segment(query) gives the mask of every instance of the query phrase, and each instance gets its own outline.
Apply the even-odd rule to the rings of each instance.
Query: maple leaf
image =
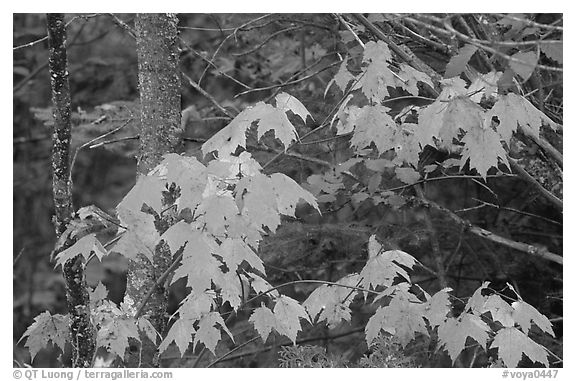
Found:
[[[529,304],[521,300],[512,303],[513,310],[512,317],[520,326],[523,332],[527,335],[533,323],[535,324],[543,331],[548,333],[555,338],[555,336],[552,325],[548,318],[542,314]]]
[[[180,187],[180,196],[177,200],[176,203],[180,209],[189,208],[193,212],[202,199],[202,194],[206,185],[207,180],[206,175],[206,167],[194,157],[188,157],[172,153],[164,155],[164,158],[160,165],[156,167],[155,172],[160,178],[164,179],[168,184],[175,183]]]
[[[309,322],[309,318],[304,308],[299,302],[285,295],[281,295],[276,299],[276,303],[273,310],[276,321],[275,330],[279,333],[284,335],[291,339],[295,345],[297,332],[301,330],[300,320],[301,318]]]
[[[276,297],[280,294],[276,290],[270,291],[269,290],[273,288],[267,281],[258,275],[252,273],[248,273],[251,279],[251,283],[250,283],[253,290],[258,294],[265,292],[266,292],[274,297]]]
[[[371,41],[364,46],[363,63],[367,64],[357,83],[355,84],[353,89],[361,89],[364,95],[373,103],[378,103],[389,95],[387,86],[395,87],[396,81],[394,74],[388,67],[387,62],[392,60],[391,54],[387,45],[382,41],[375,42]]]
[[[193,325],[196,320],[190,319],[186,319],[180,318],[174,322],[163,341],[161,343],[158,348],[159,353],[163,353],[173,341],[176,344],[182,357],[187,349],[192,339],[193,334],[196,332]]]
[[[153,257],[155,242],[153,243],[151,239],[147,240],[148,245],[142,241],[142,237],[147,235],[145,234],[140,234],[136,233],[137,229],[135,229],[124,232],[111,251],[118,253],[129,259],[135,260],[141,253],[151,261]],[[146,225],[151,228],[150,230],[147,229],[143,232],[149,231],[153,238],[157,233],[152,221],[151,225]],[[154,241],[158,241],[155,237]],[[150,232],[152,228],[154,231]]]
[[[465,70],[467,65],[471,58],[477,50],[477,47],[469,44],[467,44],[459,49],[457,54],[452,57],[446,66],[446,70],[443,78],[450,78],[458,76]]]
[[[232,334],[226,326],[224,321],[219,313],[215,312],[212,312],[202,317],[198,324],[198,329],[194,337],[193,349],[195,349],[197,344],[201,341],[214,355],[216,346],[221,337],[220,329],[216,328],[218,324],[228,335],[234,343],[234,339]]]
[[[96,338],[96,346],[105,348],[109,353],[114,354],[123,359],[126,351],[129,345],[129,339],[131,338],[140,342],[140,338],[137,325],[135,319],[117,316],[115,319],[110,319],[106,324],[102,325],[98,331]]]
[[[419,332],[428,336],[428,331],[423,316],[423,304],[413,302],[414,299],[406,297],[401,293],[392,298],[388,306],[378,308],[376,312],[369,320],[365,329],[367,343],[369,347],[379,334],[381,329],[393,335],[404,348],[409,342],[415,338],[415,334]]]
[[[400,167],[396,167],[395,170],[396,177],[401,181],[406,184],[412,184],[417,182],[420,178],[420,173],[415,170],[414,169],[409,167],[405,168]]]
[[[102,301],[106,299],[108,295],[108,291],[102,282],[98,282],[97,286],[91,291],[89,291],[90,304],[92,309]]]
[[[259,271],[263,274],[265,274],[265,269],[262,261],[252,249],[240,238],[227,238],[220,246],[219,254],[222,256],[230,272],[235,272],[240,264],[245,261],[251,266]]]
[[[203,316],[211,311],[216,305],[214,300],[216,297],[216,293],[212,290],[206,290],[202,292],[198,292],[191,290],[181,303],[178,312],[181,318],[192,321],[199,320]]]
[[[563,63],[563,41],[540,41],[540,47],[541,51],[549,58],[552,59],[561,64]]]
[[[363,72],[355,85],[354,85],[353,90],[360,89],[369,101],[375,104],[377,104],[389,96],[388,86],[395,87],[396,79],[392,71],[388,67],[386,63],[381,61],[374,62],[371,62],[367,67],[363,69]]]
[[[385,106],[377,105],[375,106],[366,106],[362,108],[354,120],[354,134],[350,142],[352,146],[361,149],[367,147],[373,142],[381,154],[395,147],[394,142],[394,137],[398,128],[391,116],[387,112],[391,110]]]
[[[224,179],[223,183],[227,185],[236,181],[239,177],[252,176],[260,173],[262,169],[259,163],[255,160],[254,160],[249,152],[244,151],[238,156],[222,155],[217,159],[210,162],[206,170],[208,175],[212,175],[220,180]]]
[[[202,292],[211,288],[212,280],[222,276],[222,271],[220,268],[220,262],[211,254],[214,252],[218,253],[219,245],[205,233],[197,233],[193,239],[190,239],[188,244],[184,248],[181,265],[175,271],[173,276],[172,283],[183,277],[187,277],[187,286],[192,288],[196,292]]]
[[[103,256],[107,255],[108,251],[104,248],[100,242],[96,237],[96,234],[90,234],[83,237],[76,242],[69,248],[60,252],[56,257],[56,263],[55,267],[60,265],[64,266],[65,263],[70,259],[74,258],[79,255],[83,256],[85,260],[88,260],[91,254],[94,253],[97,258],[101,260]]]
[[[489,127],[477,127],[467,132],[460,142],[465,143],[459,167],[463,167],[468,160],[470,168],[475,170],[485,179],[489,169],[493,167],[497,168],[500,161],[509,167],[507,158],[507,154],[500,142],[500,136],[493,130]]]
[[[358,291],[350,288],[333,285],[321,285],[312,292],[303,304],[313,322],[319,314],[318,322],[324,321],[328,324],[329,328],[334,328],[343,320],[350,321],[351,317],[351,311],[349,307],[353,299],[358,293]],[[360,276],[357,274],[351,274],[335,282],[342,285],[355,287],[359,284]]]
[[[448,79],[441,80],[443,88],[440,94],[434,102],[421,110],[418,117],[418,127],[414,131],[414,136],[423,149],[427,145],[435,146],[434,139],[440,137],[440,131],[443,127],[445,123],[445,114],[448,108],[449,101],[457,97],[466,96],[466,84],[461,78],[456,77]],[[452,143],[452,134],[447,135],[445,132],[443,137],[448,140],[442,140],[447,146]],[[454,127],[450,125],[447,128],[448,131],[454,131]]]
[[[117,208],[118,216],[122,224],[128,223],[133,213],[140,212],[143,204],[147,205],[159,213],[162,211],[162,191],[164,191],[166,182],[162,180],[159,176],[154,175],[140,176],[135,184],[118,205]],[[157,169],[152,169],[154,174]]]
[[[453,290],[450,288],[444,288],[436,293],[432,297],[428,299],[424,306],[425,313],[424,316],[429,322],[431,327],[433,328],[442,324],[446,319],[447,314],[450,312],[451,308],[450,309],[451,304],[449,299],[450,297],[449,292]]]
[[[254,121],[257,122],[257,133],[259,140],[267,131],[273,131],[276,138],[280,140],[286,149],[292,142],[297,139],[296,129],[287,117],[286,112],[290,111],[297,115],[305,122],[307,116],[311,116],[301,102],[291,95],[285,93],[281,93],[276,96],[276,107],[260,102],[244,110],[233,119],[230,124],[211,137],[207,142],[202,145],[202,151],[204,155],[216,151],[219,157],[228,156],[234,153],[238,147],[246,148],[246,133]]]
[[[417,167],[419,160],[419,154],[421,150],[414,133],[417,128],[417,124],[407,123],[403,123],[395,135],[394,148],[396,155],[393,161],[398,165],[406,163]]]
[[[535,52],[531,51],[529,52],[519,52],[513,55],[512,58],[518,60],[516,61],[510,60],[509,64],[511,69],[516,73],[520,75],[524,80],[528,80],[532,74],[538,62],[538,58]]]
[[[51,315],[49,311],[45,311],[35,317],[33,322],[25,331],[20,340],[26,338],[25,347],[29,350],[32,363],[36,355],[41,349],[46,347],[50,342],[64,352],[66,343],[70,340],[69,321],[69,316],[59,314]]]
[[[276,318],[273,312],[267,307],[262,303],[260,307],[256,308],[248,320],[253,323],[256,330],[265,343],[271,331],[276,327]]]
[[[307,187],[317,199],[318,202],[332,202],[336,200],[335,195],[339,189],[344,189],[344,185],[341,177],[336,175],[332,170],[323,174],[318,174],[310,175],[307,179]],[[323,192],[326,194],[321,194]]]
[[[241,238],[248,244],[252,247],[257,248],[262,238],[259,228],[254,221],[249,220],[246,216],[240,214],[234,216],[229,220],[226,221],[230,224],[228,226],[227,233],[228,237],[233,238]]]
[[[197,209],[197,214],[202,215],[208,231],[216,236],[221,235],[225,232],[225,227],[233,216],[239,213],[237,205],[231,194],[227,193],[210,195],[201,202]]]
[[[370,257],[360,274],[363,279],[361,285],[367,288],[374,287],[383,286],[387,287],[391,286],[396,276],[400,276],[409,281],[410,278],[407,272],[400,265],[404,266],[411,269],[416,261],[411,255],[399,250],[393,250],[382,252],[380,244],[372,236],[369,241],[369,253]],[[376,249],[379,245],[380,249]]]
[[[246,147],[246,132],[250,127],[254,121],[258,120],[258,109],[254,111],[254,107],[259,107],[258,104],[255,106],[247,108],[238,114],[228,125],[218,132],[202,145],[201,149],[204,156],[211,152],[216,151],[219,156],[225,156],[234,153],[238,147]]]
[[[156,338],[161,336],[156,330],[150,321],[144,317],[139,317],[137,321],[137,325],[138,329],[146,335],[151,342],[156,343]]]
[[[414,131],[415,138],[421,147],[423,148],[427,145],[435,147],[434,138],[439,136],[440,130],[444,122],[444,113],[447,107],[447,104],[437,100],[420,111],[418,118],[418,126]]]
[[[162,234],[161,239],[165,241],[169,245],[170,250],[173,254],[177,252],[181,247],[189,241],[194,241],[199,240],[202,232],[195,227],[183,220],[182,220],[171,226]]]
[[[241,208],[241,213],[259,226],[264,226],[274,232],[280,224],[280,217],[277,208],[276,194],[272,183],[268,177],[259,173],[258,175],[242,178],[237,185],[237,202],[242,199],[243,205]]]
[[[463,311],[469,311],[473,314],[478,316],[482,314],[484,309],[484,304],[489,297],[482,295],[483,290],[487,289],[490,283],[490,282],[486,281],[477,289],[469,299]]]
[[[295,212],[298,201],[301,199],[316,209],[320,214],[320,210],[314,196],[304,189],[289,177],[281,173],[275,173],[270,176],[270,180],[276,196],[277,208],[278,213],[289,216],[295,217]]]
[[[222,304],[228,302],[231,307],[236,311],[242,303],[244,290],[242,285],[245,280],[244,276],[235,272],[229,271],[215,279],[216,286],[220,288],[220,293],[222,300]]]
[[[289,94],[283,92],[278,94],[275,98],[276,102],[276,108],[286,113],[290,111],[301,118],[304,123],[305,123],[308,116],[309,116],[313,119],[312,115],[310,113],[302,103],[295,97]]]
[[[513,132],[515,132],[518,126],[521,126],[526,133],[538,137],[540,132],[540,128],[544,123],[550,125],[554,130],[556,125],[553,121],[524,98],[513,93],[510,93],[504,96],[501,96],[491,109],[486,113],[485,120],[485,125],[489,125],[495,115],[499,121],[497,131],[503,141],[509,145]]]
[[[372,41],[366,42],[364,49],[363,62],[392,62],[392,56],[388,46],[384,41],[379,40],[376,42]]]
[[[490,312],[492,316],[493,321],[498,321],[505,327],[513,327],[515,322],[512,315],[515,310],[497,294],[492,294],[494,295],[490,295],[484,304],[481,313]]]
[[[281,141],[286,149],[297,137],[295,128],[289,120],[284,110],[276,108],[268,104],[260,104],[260,106],[257,110],[259,119],[257,132],[259,140],[267,131],[274,131],[275,137]]]
[[[466,96],[458,95],[452,97],[447,101],[436,101],[426,108],[420,113],[418,127],[415,131],[416,138],[423,148],[426,144],[434,146],[434,138],[438,138],[441,142],[441,146],[451,149],[454,139],[458,139],[461,131],[469,131],[476,128],[481,128],[484,122],[484,114],[483,110]]]
[[[348,58],[347,56],[342,62],[338,71],[332,80],[328,84],[326,88],[325,95],[332,83],[335,83],[342,92],[344,93],[349,83],[355,79],[355,76],[350,73],[347,68]]]
[[[457,318],[449,318],[443,323],[439,325],[438,331],[438,335],[441,345],[445,347],[454,363],[459,355],[465,348],[466,339],[470,337],[473,339],[485,349],[488,338],[488,333],[491,328],[477,316],[467,313],[463,313]]]
[[[402,81],[396,78],[396,82],[398,86],[402,88],[412,95],[417,96],[418,94],[418,90],[417,83],[422,82],[430,85],[433,89],[434,85],[430,77],[425,73],[417,70],[413,68],[409,65],[401,62],[400,66],[400,70],[398,74]]]
[[[491,71],[491,72],[485,74],[479,75],[476,79],[475,78],[467,89],[470,95],[469,99],[476,103],[480,103],[483,98],[489,98],[497,96],[498,90],[498,82],[502,75],[502,72]]]
[[[456,96],[449,101],[445,110],[443,124],[438,135],[445,143],[450,144],[454,138],[458,138],[458,132],[461,130],[466,132],[483,125],[484,113],[483,109],[465,96]]]
[[[534,362],[538,362],[548,367],[549,365],[547,352],[545,348],[532,340],[526,335],[514,327],[508,327],[498,331],[491,345],[491,348],[498,348],[498,355],[503,361],[506,367],[513,368],[517,366],[521,359],[523,353]]]
[[[155,247],[160,238],[158,233],[154,224],[154,217],[141,211],[144,204],[148,205],[158,213],[162,211],[162,191],[165,190],[165,182],[156,175],[139,177],[135,185],[117,206],[118,217],[122,226],[126,227],[128,231],[124,233],[122,237],[115,246],[115,251],[129,258],[135,259],[138,254],[144,254],[151,262]]]

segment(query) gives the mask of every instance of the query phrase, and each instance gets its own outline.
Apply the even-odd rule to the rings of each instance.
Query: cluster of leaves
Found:
[[[179,248],[191,241],[194,248],[184,252],[181,265],[174,274],[173,280],[186,276],[190,292],[178,309],[179,316],[159,345],[160,352],[164,352],[173,341],[183,355],[190,343],[202,343],[214,353],[223,329],[233,341],[233,336],[222,317],[215,309],[218,297],[221,303],[228,303],[235,310],[242,305],[243,284],[248,284],[258,296],[266,295],[274,305],[272,310],[263,302],[252,314],[249,320],[265,342],[273,330],[295,342],[301,327],[301,319],[313,324],[324,322],[331,328],[351,319],[350,303],[358,296],[363,295],[365,304],[372,304],[376,309],[364,329],[368,346],[378,343],[383,333],[390,335],[402,348],[422,337],[437,336],[440,347],[447,351],[454,363],[465,349],[469,337],[485,350],[497,349],[497,357],[508,367],[516,367],[524,354],[532,361],[548,366],[548,354],[545,348],[531,339],[528,334],[534,325],[542,331],[554,336],[550,320],[520,298],[510,303],[497,293],[486,295],[489,290],[489,281],[477,289],[458,316],[454,316],[450,293],[451,289],[443,289],[432,296],[411,282],[408,272],[417,262],[411,255],[398,250],[385,251],[373,235],[368,242],[369,259],[360,273],[346,276],[337,282],[320,286],[302,303],[279,293],[261,277],[247,269],[264,272],[262,264],[244,240],[249,238],[233,228],[221,241],[209,231],[207,221],[203,218],[202,227],[182,220],[169,229],[164,236],[172,249]],[[135,307],[124,301],[119,307],[107,300],[105,288],[100,284],[91,294],[91,309],[95,325],[98,329],[96,344],[123,359],[131,338],[139,341],[139,331],[143,332],[155,343],[158,335],[147,319],[137,316]],[[26,344],[33,356],[50,341],[64,350],[67,336],[67,316],[45,314],[39,315],[23,336],[28,338]],[[169,156],[164,164],[172,170],[197,162]],[[286,355],[286,366],[313,366],[297,359],[303,354],[298,352],[296,357]],[[309,362],[319,354],[303,357]],[[326,365],[324,361],[316,360],[316,366]],[[242,272],[238,271],[243,264],[247,265]],[[235,270],[223,272],[222,267]],[[233,231],[239,236],[230,237]]]
[[[312,117],[304,105],[292,95],[279,93],[272,104],[261,102],[245,109],[201,147],[204,155],[215,159],[205,164],[194,158],[170,154],[146,176],[142,176],[116,209],[122,232],[112,251],[131,259],[141,256],[152,262],[154,250],[163,240],[173,253],[174,270],[167,279],[169,285],[185,277],[188,295],[182,300],[165,337],[161,337],[146,318],[138,315],[142,307],[127,299],[119,306],[107,300],[104,288],[99,285],[91,295],[92,318],[97,331],[97,345],[123,360],[130,340],[139,341],[142,332],[163,352],[174,342],[182,357],[190,345],[202,344],[214,354],[224,331],[234,342],[234,338],[219,310],[225,304],[236,312],[250,302],[259,301],[248,319],[265,342],[273,331],[296,343],[302,320],[310,324],[326,324],[330,329],[352,320],[352,303],[359,300],[374,311],[365,328],[366,343],[383,356],[365,359],[365,367],[390,361],[401,366],[402,358],[384,355],[391,347],[382,343],[382,337],[392,337],[394,345],[404,348],[412,342],[435,337],[454,363],[472,340],[487,353],[510,368],[518,365],[525,354],[531,361],[549,366],[547,350],[528,336],[534,326],[554,337],[550,321],[518,296],[512,301],[491,290],[487,281],[459,309],[447,287],[432,296],[411,281],[409,273],[418,260],[401,250],[385,250],[373,235],[368,242],[368,261],[359,272],[345,275],[340,280],[317,287],[302,303],[280,292],[267,282],[264,264],[256,253],[264,235],[276,232],[284,216],[294,217],[297,204],[302,200],[319,211],[318,202],[332,202],[344,187],[344,178],[368,174],[363,188],[360,181],[353,189],[352,201],[359,203],[367,199],[397,207],[405,203],[400,195],[379,189],[387,172],[404,184],[413,184],[436,169],[469,168],[485,179],[491,170],[507,167],[512,136],[518,129],[537,137],[544,123],[555,129],[555,123],[522,96],[501,91],[509,77],[506,72],[491,71],[466,82],[459,77],[477,49],[465,44],[448,64],[439,94],[425,107],[412,106],[399,112],[385,106],[393,93],[417,98],[423,88],[432,93],[436,83],[430,76],[398,61],[384,41],[368,42],[362,48],[353,34],[345,31],[342,41],[350,48],[332,82],[345,96],[333,119],[337,135],[351,135],[350,144],[355,156],[325,174],[309,176],[306,190],[289,177],[279,173],[265,176],[259,163],[247,151],[246,137],[255,129],[258,141],[271,132],[286,150],[299,138],[292,120]],[[51,342],[63,350],[66,340],[67,316],[41,313],[23,336],[33,358],[40,348]],[[93,254],[100,259],[110,251],[90,232],[55,258],[59,265],[81,253],[87,263]],[[312,346],[299,350],[285,351],[284,366],[328,366],[336,362]],[[421,153],[427,145],[453,154],[447,161],[421,166]],[[534,61],[529,51],[509,62],[509,70],[527,79],[537,65],[518,65],[517,60]],[[160,231],[157,221],[170,213],[170,226]],[[175,202],[167,210],[163,201],[168,193],[174,193]],[[554,50],[543,51],[554,59]]]
[[[415,96],[419,93],[418,84],[433,86],[432,79],[426,74],[418,71],[403,63],[399,64],[399,69],[394,69],[393,58],[389,48],[383,41],[366,43],[361,59],[357,57],[355,66],[353,57],[343,61],[333,81],[343,93],[350,93],[340,107],[337,116],[337,135],[353,133],[350,143],[359,156],[367,156],[366,147],[375,147],[380,155],[390,152],[392,157],[390,166],[398,167],[398,179],[411,184],[421,177],[417,172],[420,152],[427,145],[460,155],[460,161],[450,161],[447,166],[458,166],[462,168],[467,165],[485,179],[490,168],[498,168],[500,163],[508,166],[507,154],[502,143],[509,147],[512,135],[519,128],[537,137],[544,123],[555,129],[556,124],[524,98],[514,93],[502,94],[498,93],[499,82],[502,78],[502,72],[493,72],[478,75],[470,84],[455,75],[462,73],[468,62],[458,55],[453,58],[445,79],[441,81],[442,90],[429,106],[423,107],[412,106],[393,117],[390,109],[384,105],[389,101],[390,87]],[[351,60],[359,74],[353,75],[349,69]],[[436,170],[436,165],[423,169],[428,173]],[[486,109],[481,106],[487,104],[492,106]]]

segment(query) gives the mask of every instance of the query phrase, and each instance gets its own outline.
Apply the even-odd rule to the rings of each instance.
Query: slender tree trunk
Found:
[[[138,60],[141,109],[140,147],[138,161],[138,175],[146,174],[160,162],[163,154],[177,151],[181,144],[182,131],[180,121],[180,80],[178,63],[179,51],[177,44],[177,17],[172,14],[138,14],[135,23]],[[162,241],[156,248],[152,263],[143,256],[129,264],[126,299],[137,303],[141,301],[160,276],[170,266],[172,254],[166,244]],[[150,320],[158,332],[163,333],[166,323],[167,289],[162,285],[158,285],[141,314]],[[156,345],[143,336],[141,353],[130,355],[127,361],[128,366],[155,367],[159,365]]]
[[[49,69],[51,81],[54,123],[52,163],[53,179],[53,191],[55,210],[54,222],[56,233],[58,238],[64,233],[72,217],[73,211],[70,172],[71,105],[67,66],[66,37],[66,30],[63,14],[47,14],[47,19],[49,42]],[[86,282],[84,276],[84,265],[80,255],[64,263],[63,270],[66,287],[67,305],[70,318],[71,341],[73,349],[72,367],[90,367],[95,349],[94,330],[90,319],[89,296]],[[62,250],[70,246],[75,242],[66,242]]]

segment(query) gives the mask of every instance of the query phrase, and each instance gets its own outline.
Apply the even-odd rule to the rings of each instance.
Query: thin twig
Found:
[[[543,220],[543,221],[560,226],[563,226],[563,224],[545,217],[531,213],[522,211],[517,209],[506,207],[494,204],[486,201],[473,198],[477,202],[481,203],[480,207],[488,206],[496,209],[508,211],[519,214]],[[455,212],[460,212],[459,210]]]
[[[307,80],[319,74],[324,71],[333,67],[341,63],[337,61],[319,70],[304,77],[291,81],[280,84],[259,88],[252,89],[244,91],[234,96],[236,98],[253,92],[269,90],[293,85]]]
[[[420,203],[424,206],[428,206],[442,212],[454,222],[463,227],[470,233],[482,238],[513,249],[541,258],[563,265],[563,257],[557,254],[550,252],[546,247],[538,246],[516,241],[506,238],[487,230],[471,224],[470,222],[460,217],[450,210],[434,202],[429,200],[415,199],[416,202]]]
[[[83,144],[75,150],[70,166],[70,171],[69,175],[70,177],[70,181],[72,181],[72,176],[73,170],[77,156],[80,150],[90,145],[94,142],[112,134],[118,131],[128,125],[132,120],[132,118],[130,118],[123,124],[118,127],[99,136]],[[96,146],[100,146],[100,144],[98,145],[94,145]],[[94,148],[92,145],[90,148]]]
[[[548,29],[563,32],[563,27],[544,24],[539,23],[529,20],[521,18],[516,17],[512,15],[496,13],[495,15],[515,21],[521,22],[527,24],[528,26],[532,26],[544,29]],[[555,21],[556,23],[562,21],[562,17],[561,19]]]
[[[534,186],[539,192],[543,196],[555,207],[561,212],[563,211],[563,201],[558,198],[545,188],[525,170],[522,166],[518,164],[516,160],[509,157],[508,156],[508,160],[511,165],[513,170],[523,179]]]
[[[223,355],[219,357],[207,365],[206,368],[209,368],[222,361],[227,357],[240,349],[253,342],[260,338],[260,336],[255,336],[255,337],[237,346],[229,351]]]
[[[263,41],[259,44],[257,45],[253,48],[247,51],[239,53],[233,53],[230,55],[238,57],[246,55],[253,53],[264,46],[267,43],[272,39],[280,34],[303,28],[301,27],[303,26],[298,26],[296,27],[292,27],[281,30],[274,33],[270,35]]]
[[[436,272],[437,278],[442,289],[448,287],[448,284],[446,275],[446,271],[444,267],[444,260],[434,225],[432,222],[431,215],[429,210],[425,210],[424,217],[426,227],[430,235],[430,242],[432,249],[432,256],[436,266]],[[415,187],[416,193],[421,200],[427,200],[421,185],[416,185]]]
[[[446,20],[437,19],[438,22],[442,22],[444,26],[452,35],[457,37],[463,41],[482,49],[490,52],[504,58],[510,62],[518,63],[523,65],[527,65],[528,63],[524,61],[504,53],[497,49],[492,48],[484,44],[461,33],[454,29],[449,18],[444,19]],[[545,65],[537,64],[534,67],[544,70],[562,73],[564,69]]]
[[[210,60],[213,61],[224,45],[229,39],[236,35],[236,33],[251,24],[273,15],[272,13],[269,13],[251,20],[243,24],[227,36],[224,39],[219,45],[216,50],[213,54]],[[207,72],[209,66],[207,66],[202,73],[198,82],[199,86],[201,84],[203,79]]]
[[[209,100],[224,114],[232,119],[236,116],[233,114],[225,108],[210,94],[200,87],[200,85],[194,81],[187,75],[183,72],[182,75],[188,82],[191,86],[199,92],[205,97]]]

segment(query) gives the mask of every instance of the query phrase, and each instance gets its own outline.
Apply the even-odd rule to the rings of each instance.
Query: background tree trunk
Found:
[[[67,68],[66,31],[63,14],[47,14],[47,19],[49,42],[49,69],[51,82],[54,124],[52,162],[53,179],[52,178],[55,213],[54,219],[56,234],[58,238],[65,232],[73,214],[70,168],[71,112],[71,102]],[[70,320],[71,343],[73,348],[72,357],[72,367],[90,367],[95,349],[94,330],[90,319],[89,298],[88,290],[84,275],[84,266],[80,255],[64,263],[63,270],[66,287],[67,304]],[[68,248],[73,244],[74,240],[68,240],[60,250]]]
[[[178,66],[179,50],[177,43],[177,17],[172,14],[140,14],[135,18],[138,61],[141,114],[140,147],[138,161],[138,176],[146,174],[161,161],[162,155],[178,150],[181,143],[180,108],[181,103],[179,70]],[[130,301],[139,303],[171,263],[171,253],[166,244],[161,242],[156,248],[152,263],[142,255],[135,261],[131,261],[129,266],[126,297]],[[167,289],[159,284],[141,314],[150,320],[158,332],[162,333],[166,323]],[[142,353],[130,356],[127,362],[127,366],[155,367],[159,365],[156,353],[156,345],[146,338],[142,336]]]

